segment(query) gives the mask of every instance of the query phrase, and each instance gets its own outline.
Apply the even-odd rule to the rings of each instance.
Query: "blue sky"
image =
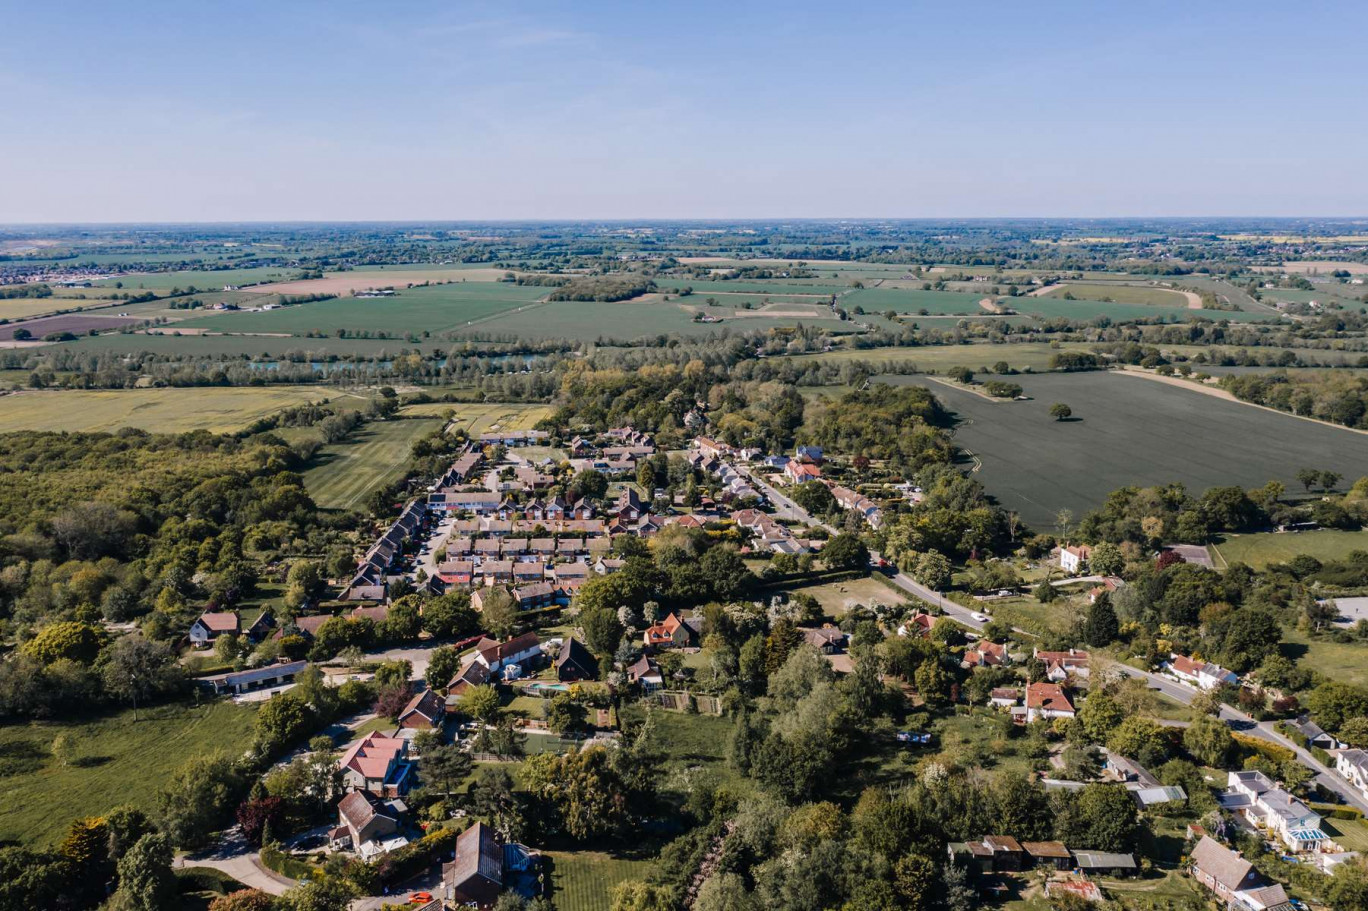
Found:
[[[1216,215],[1368,215],[1368,67],[1363,66],[1368,4],[1358,2],[892,3],[425,2],[421,0],[199,3],[1,2],[0,123],[0,222],[65,221]]]

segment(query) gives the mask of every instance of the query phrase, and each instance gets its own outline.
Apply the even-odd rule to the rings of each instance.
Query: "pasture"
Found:
[[[361,507],[370,493],[402,476],[414,441],[442,425],[437,418],[411,418],[369,423],[361,427],[348,440],[323,446],[303,475],[305,485],[315,502],[322,508],[345,510]]]
[[[17,331],[27,331],[32,339],[41,339],[49,335],[61,333],[69,333],[80,335],[102,330],[114,329],[138,324],[143,321],[135,317],[120,317],[112,311],[96,315],[66,314],[39,318],[0,326],[0,340],[13,340]]]
[[[350,297],[285,306],[274,310],[225,312],[189,319],[177,324],[178,328],[228,332],[284,333],[298,335],[312,332],[329,334],[338,329],[373,332],[408,333],[432,332],[465,327],[504,312],[527,305],[548,293],[546,288],[492,282],[480,283],[471,282],[419,287],[403,290],[392,297],[372,298]]]
[[[1227,536],[1212,548],[1216,555],[1218,565],[1224,566],[1241,561],[1257,570],[1274,563],[1282,563],[1304,553],[1324,562],[1343,559],[1355,550],[1368,552],[1368,531],[1348,531],[1332,529],[1319,529],[1299,532],[1271,532]],[[1368,469],[1361,466],[1360,473]]]
[[[28,431],[113,431],[123,427],[134,427],[157,433],[176,433],[201,429],[216,432],[236,431],[257,419],[295,405],[347,396],[337,390],[311,386],[279,386],[275,387],[221,387],[112,390],[70,390],[26,391],[0,396],[0,432]]]
[[[204,705],[172,704],[140,709],[136,724],[129,709],[85,721],[37,722],[0,726],[0,842],[12,840],[36,848],[58,843],[73,818],[102,814],[122,804],[152,811],[156,792],[190,758],[221,752],[240,756],[251,742],[255,709],[215,700]],[[72,736],[77,759],[64,767],[50,755],[50,744],[60,732]]]
[[[1276,478],[1294,490],[1296,471],[1309,465],[1322,466],[1352,478],[1361,475],[1368,460],[1368,437],[1332,426],[1310,422],[1176,386],[1109,373],[1023,375],[1013,378],[1033,400],[1001,403],[930,380],[922,380],[959,419],[954,442],[971,453],[973,475],[1008,508],[1039,529],[1051,526],[1058,509],[1069,508],[1077,516],[1099,505],[1108,493],[1122,486],[1182,482],[1196,495],[1213,486],[1236,485],[1253,488]],[[1055,401],[1071,405],[1076,420],[1057,422],[1047,412]]]
[[[255,287],[252,291],[296,295],[325,293],[343,296],[370,289],[391,288],[399,289],[427,282],[498,282],[508,270],[474,266],[416,264],[407,265],[360,267],[351,271],[325,274],[322,278],[275,282]]]
[[[541,404],[499,403],[433,403],[405,406],[404,415],[441,416],[449,411],[454,413],[448,426],[449,430],[462,429],[472,436],[485,432],[497,430],[518,430],[533,429],[535,425],[551,413],[552,406]],[[527,454],[527,448],[518,451]]]

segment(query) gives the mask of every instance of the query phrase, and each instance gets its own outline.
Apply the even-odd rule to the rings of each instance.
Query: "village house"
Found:
[[[847,634],[835,626],[824,626],[820,628],[805,628],[799,630],[806,643],[816,648],[824,654],[834,654],[844,651],[848,638]]]
[[[1335,767],[1338,772],[1368,798],[1368,751],[1360,749],[1345,749],[1335,754]]]
[[[444,702],[434,690],[429,688],[414,696],[398,716],[398,724],[400,728],[419,729],[435,729],[441,726],[444,716]]]
[[[539,658],[541,654],[540,642],[535,632],[528,632],[502,643],[488,638],[482,638],[476,645],[476,660],[485,666],[491,674],[497,674],[510,664],[525,665]]]
[[[577,638],[569,637],[563,643],[555,662],[557,679],[562,682],[569,682],[598,679],[598,662],[590,651]]]
[[[505,887],[514,888],[513,876],[534,880],[540,856],[521,844],[505,842],[495,829],[483,822],[478,821],[458,836],[453,860],[442,865],[442,891],[447,907],[491,909]]]
[[[784,468],[784,475],[794,484],[798,484],[821,479],[821,473],[818,465],[792,460]]]
[[[223,635],[240,635],[240,616],[234,611],[211,612],[206,610],[190,627],[189,638],[192,645],[199,647],[210,644]]]
[[[795,451],[795,461],[809,464],[818,465],[823,463],[824,455],[822,447],[814,445],[798,445]]]
[[[1041,867],[1048,867],[1062,871],[1066,871],[1072,868],[1073,864],[1071,853],[1063,843],[1058,841],[1028,841],[1020,843],[1033,865]]]
[[[351,790],[364,790],[385,798],[400,796],[410,788],[412,766],[407,757],[408,745],[407,740],[385,737],[377,732],[373,732],[349,747],[338,761],[344,787]]]
[[[936,618],[924,612],[918,612],[904,624],[899,626],[896,632],[900,636],[914,636],[922,638],[929,638],[934,627]]]
[[[1114,576],[1105,576],[1101,582],[1089,590],[1088,595],[1089,604],[1095,604],[1101,595],[1106,594],[1111,595],[1124,586],[1124,580]]]
[[[662,672],[654,660],[644,655],[626,670],[629,682],[639,684],[647,695],[661,688],[664,682]]]
[[[1052,683],[1039,682],[1029,684],[1026,690],[1026,719],[1028,723],[1043,719],[1074,718],[1076,713],[1074,706],[1061,686]]]
[[[877,530],[882,525],[882,510],[873,500],[850,489],[839,485],[832,485],[830,489],[837,503],[846,510],[852,510],[860,514],[873,529]]]
[[[1092,549],[1086,545],[1064,545],[1059,550],[1059,565],[1066,573],[1075,574],[1082,572],[1091,556]]]
[[[1219,796],[1221,806],[1228,811],[1240,815],[1257,827],[1276,837],[1292,852],[1318,851],[1328,840],[1328,836],[1320,829],[1321,817],[1300,800],[1274,784],[1266,775],[1256,770],[1229,772],[1227,790]]]
[[[977,840],[961,843],[951,843],[946,847],[951,860],[966,859],[984,872],[1018,872],[1024,868],[1027,856],[1024,847],[1012,836],[989,835]]]
[[[1047,678],[1057,683],[1066,681],[1071,675],[1086,678],[1090,675],[1090,652],[1073,648],[1062,652],[1045,651],[1035,648],[1032,655],[1045,664]]]
[[[1281,884],[1268,884],[1248,860],[1204,834],[1190,856],[1190,870],[1194,878],[1213,893],[1228,906],[1243,911],[1289,911],[1292,907]]]
[[[293,682],[295,675],[308,666],[308,662],[303,660],[294,662],[280,662],[248,670],[224,673],[195,679],[196,684],[219,694],[227,693],[240,694],[283,686]]]
[[[342,798],[338,805],[338,825],[330,834],[330,842],[334,848],[355,850],[366,859],[407,844],[407,840],[396,836],[399,831],[402,814],[406,808],[399,800],[383,801],[364,791],[353,791]]]
[[[1173,652],[1169,661],[1165,663],[1165,669],[1180,680],[1204,690],[1213,690],[1224,685],[1238,685],[1238,677],[1232,672],[1210,662],[1200,662]]]
[[[968,668],[979,667],[995,667],[1004,666],[1011,661],[1005,644],[998,644],[986,639],[980,639],[965,651],[962,661],[962,667]]]
[[[447,686],[448,697],[458,697],[471,687],[487,684],[491,678],[489,669],[486,665],[479,661],[477,656],[469,656],[463,663]]]
[[[643,634],[643,644],[649,648],[669,648],[686,647],[692,644],[694,640],[693,630],[673,611],[663,620],[648,627]]]

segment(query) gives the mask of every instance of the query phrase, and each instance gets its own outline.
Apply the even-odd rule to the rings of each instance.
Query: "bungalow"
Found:
[[[444,708],[443,701],[433,689],[429,688],[414,696],[398,716],[398,724],[400,728],[419,729],[425,728],[432,729],[440,727],[444,716]]]
[[[352,790],[363,790],[386,797],[393,797],[405,793],[411,784],[410,777],[412,766],[407,758],[408,740],[385,737],[377,732],[373,732],[350,746],[339,760],[343,786]]]
[[[1324,730],[1311,719],[1309,715],[1303,714],[1295,719],[1287,722],[1288,727],[1299,735],[1305,738],[1310,745],[1328,750],[1340,749],[1343,745],[1339,740]]]
[[[1204,835],[1190,855],[1190,870],[1194,878],[1212,892],[1229,907],[1252,911],[1283,911],[1292,907],[1281,884],[1269,885],[1249,862],[1208,835]]]
[[[1174,676],[1184,682],[1204,690],[1213,690],[1224,685],[1238,685],[1238,676],[1214,663],[1196,661],[1184,655],[1172,653],[1169,661],[1165,663],[1165,668]]]
[[[502,890],[504,865],[504,846],[501,836],[491,827],[479,821],[457,837],[454,860],[443,865],[442,875],[445,897],[449,904],[456,907],[471,906],[482,909],[492,908]]]
[[[647,628],[643,635],[644,645],[649,648],[663,648],[686,647],[693,643],[693,632],[676,613],[672,612],[664,620],[654,624]]]
[[[222,635],[240,635],[240,616],[235,611],[205,611],[191,626],[189,632],[190,642],[197,647],[207,645]]]
[[[598,679],[598,661],[578,639],[571,637],[565,640],[555,661],[557,679],[562,682]]]
[[[199,678],[195,681],[198,685],[211,689],[215,694],[229,693],[238,694],[277,687],[293,682],[295,675],[309,665],[307,661],[278,663],[254,669],[220,674]]]
[[[1078,573],[1084,570],[1091,555],[1091,548],[1086,545],[1064,545],[1059,550],[1059,565],[1066,573]]]
[[[1233,771],[1228,774],[1228,788],[1218,797],[1223,808],[1242,817],[1280,839],[1289,850],[1298,852],[1319,850],[1328,840],[1328,836],[1320,829],[1321,817],[1300,800],[1274,784],[1266,775],[1256,770]]]
[[[993,706],[1001,708],[1009,708],[1017,705],[1020,698],[1020,693],[1018,689],[1011,687],[1000,687],[991,690],[989,701]]]
[[[331,841],[334,848],[351,848],[361,852],[363,845],[373,844],[379,846],[399,831],[403,804],[397,800],[381,801],[366,791],[358,790],[347,794],[338,804],[338,827],[332,831]],[[378,850],[366,853],[382,853]]]
[[[1062,682],[1073,676],[1087,678],[1089,674],[1090,654],[1086,651],[1073,648],[1063,652],[1044,651],[1036,648],[1032,654],[1046,665],[1046,677],[1055,682]]]
[[[794,460],[785,465],[784,474],[792,483],[797,484],[821,479],[820,469],[815,465]]]
[[[501,643],[486,637],[481,639],[476,645],[476,660],[483,664],[492,675],[511,664],[525,664],[541,655],[540,642],[535,632],[529,632]]]
[[[1076,714],[1074,706],[1060,685],[1051,683],[1037,682],[1028,685],[1026,692],[1026,719],[1028,723],[1043,719],[1066,718],[1073,718]]]
[[[1338,772],[1363,794],[1368,797],[1368,752],[1361,749],[1347,749],[1338,752],[1335,756],[1335,767]]]
[[[924,612],[919,612],[898,628],[896,633],[900,636],[906,636],[910,635],[922,638],[929,638],[934,627],[936,618]]]
[[[819,628],[808,628],[799,630],[806,643],[816,648],[824,654],[832,654],[840,652],[845,649],[848,638],[846,633],[833,626],[826,626]]]

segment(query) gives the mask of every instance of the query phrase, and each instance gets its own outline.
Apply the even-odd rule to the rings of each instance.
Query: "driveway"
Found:
[[[241,830],[235,826],[224,833],[219,843],[208,851],[177,856],[172,865],[178,868],[205,867],[215,869],[232,877],[247,886],[274,895],[279,895],[298,884],[293,880],[262,867],[258,854],[242,837]]]

